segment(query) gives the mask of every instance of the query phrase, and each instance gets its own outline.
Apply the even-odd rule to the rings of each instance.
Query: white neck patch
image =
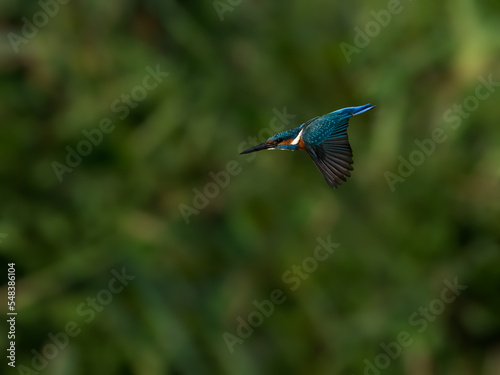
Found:
[[[298,144],[301,137],[302,133],[304,129],[301,129],[296,138],[293,140],[291,144],[293,145],[297,145]]]

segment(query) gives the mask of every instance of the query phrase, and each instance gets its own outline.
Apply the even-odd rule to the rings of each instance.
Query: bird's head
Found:
[[[299,140],[298,135],[301,129],[297,128],[278,133],[271,137],[265,142],[261,144],[241,152],[241,154],[244,154],[262,150],[292,150],[290,151],[296,150],[299,146]]]

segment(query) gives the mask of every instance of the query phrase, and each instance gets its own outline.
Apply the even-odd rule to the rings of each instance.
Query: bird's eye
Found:
[[[284,141],[283,140],[282,138],[278,138],[275,142],[278,144]]]

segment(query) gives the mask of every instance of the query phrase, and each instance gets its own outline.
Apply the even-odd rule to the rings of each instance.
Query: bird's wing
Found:
[[[350,176],[350,170],[353,170],[352,151],[348,139],[347,132],[348,120],[353,115],[334,119],[333,121],[329,119],[325,123],[312,124],[321,127],[330,133],[325,136],[321,136],[321,130],[308,133],[315,133],[317,138],[319,132],[320,142],[312,140],[316,136],[308,137],[309,141],[305,139],[307,145],[306,150],[329,185],[333,188],[337,187]]]
[[[352,150],[349,144],[347,135],[339,137],[331,137],[319,145],[310,145],[306,150],[318,169],[320,171],[327,182],[332,188],[335,188],[342,184],[342,181],[346,181],[346,177],[350,177],[350,170],[353,170]]]

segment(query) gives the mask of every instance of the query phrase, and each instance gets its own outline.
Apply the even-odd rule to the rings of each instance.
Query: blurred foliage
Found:
[[[454,128],[442,116],[475,92],[479,77],[500,81],[500,3],[496,1],[403,1],[402,10],[347,62],[339,44],[354,44],[357,26],[364,31],[376,12],[389,8],[387,1],[334,2],[330,1],[221,1],[230,7],[221,20],[211,1],[71,1],[57,7],[44,26],[15,51],[8,33],[23,35],[23,28],[42,8],[39,2],[4,0],[1,4],[0,113],[3,125],[0,140],[1,198],[0,232],[9,234],[0,244],[5,276],[8,262],[16,262],[17,300],[16,364],[32,367],[33,351],[42,352],[51,341],[48,335],[64,331],[68,322],[75,322],[81,330],[39,373],[51,374],[374,374],[364,367],[384,352],[380,344],[394,342],[406,330],[413,339],[381,374],[416,374],[491,375],[500,373],[500,125],[500,92],[497,88]],[[330,189],[305,153],[260,152],[251,157],[238,155],[240,145],[269,127],[277,109],[295,115],[286,129],[333,110],[370,102],[378,107],[350,121],[349,134],[355,162],[353,175],[339,190]],[[231,354],[222,336],[226,332],[236,335],[239,317],[245,318],[277,288],[285,292],[286,300]],[[447,138],[410,176],[390,189],[385,174],[397,172],[401,156],[407,161],[418,140],[428,139],[437,126],[445,130]],[[284,273],[313,255],[319,237],[341,244],[294,292],[282,279]],[[75,149],[105,118],[115,126],[60,183],[52,163],[65,163],[69,147]],[[182,203],[193,207],[194,189],[203,191],[232,160],[238,162],[238,172],[187,225],[179,208]],[[408,317],[441,296],[445,278],[468,287],[419,333]],[[91,298],[103,298],[113,273],[123,270],[136,277],[91,319],[77,310]],[[130,93],[139,95],[148,67],[170,73],[125,115],[116,110]],[[7,285],[2,285],[1,310],[5,317]],[[6,330],[0,340],[7,347]]]

